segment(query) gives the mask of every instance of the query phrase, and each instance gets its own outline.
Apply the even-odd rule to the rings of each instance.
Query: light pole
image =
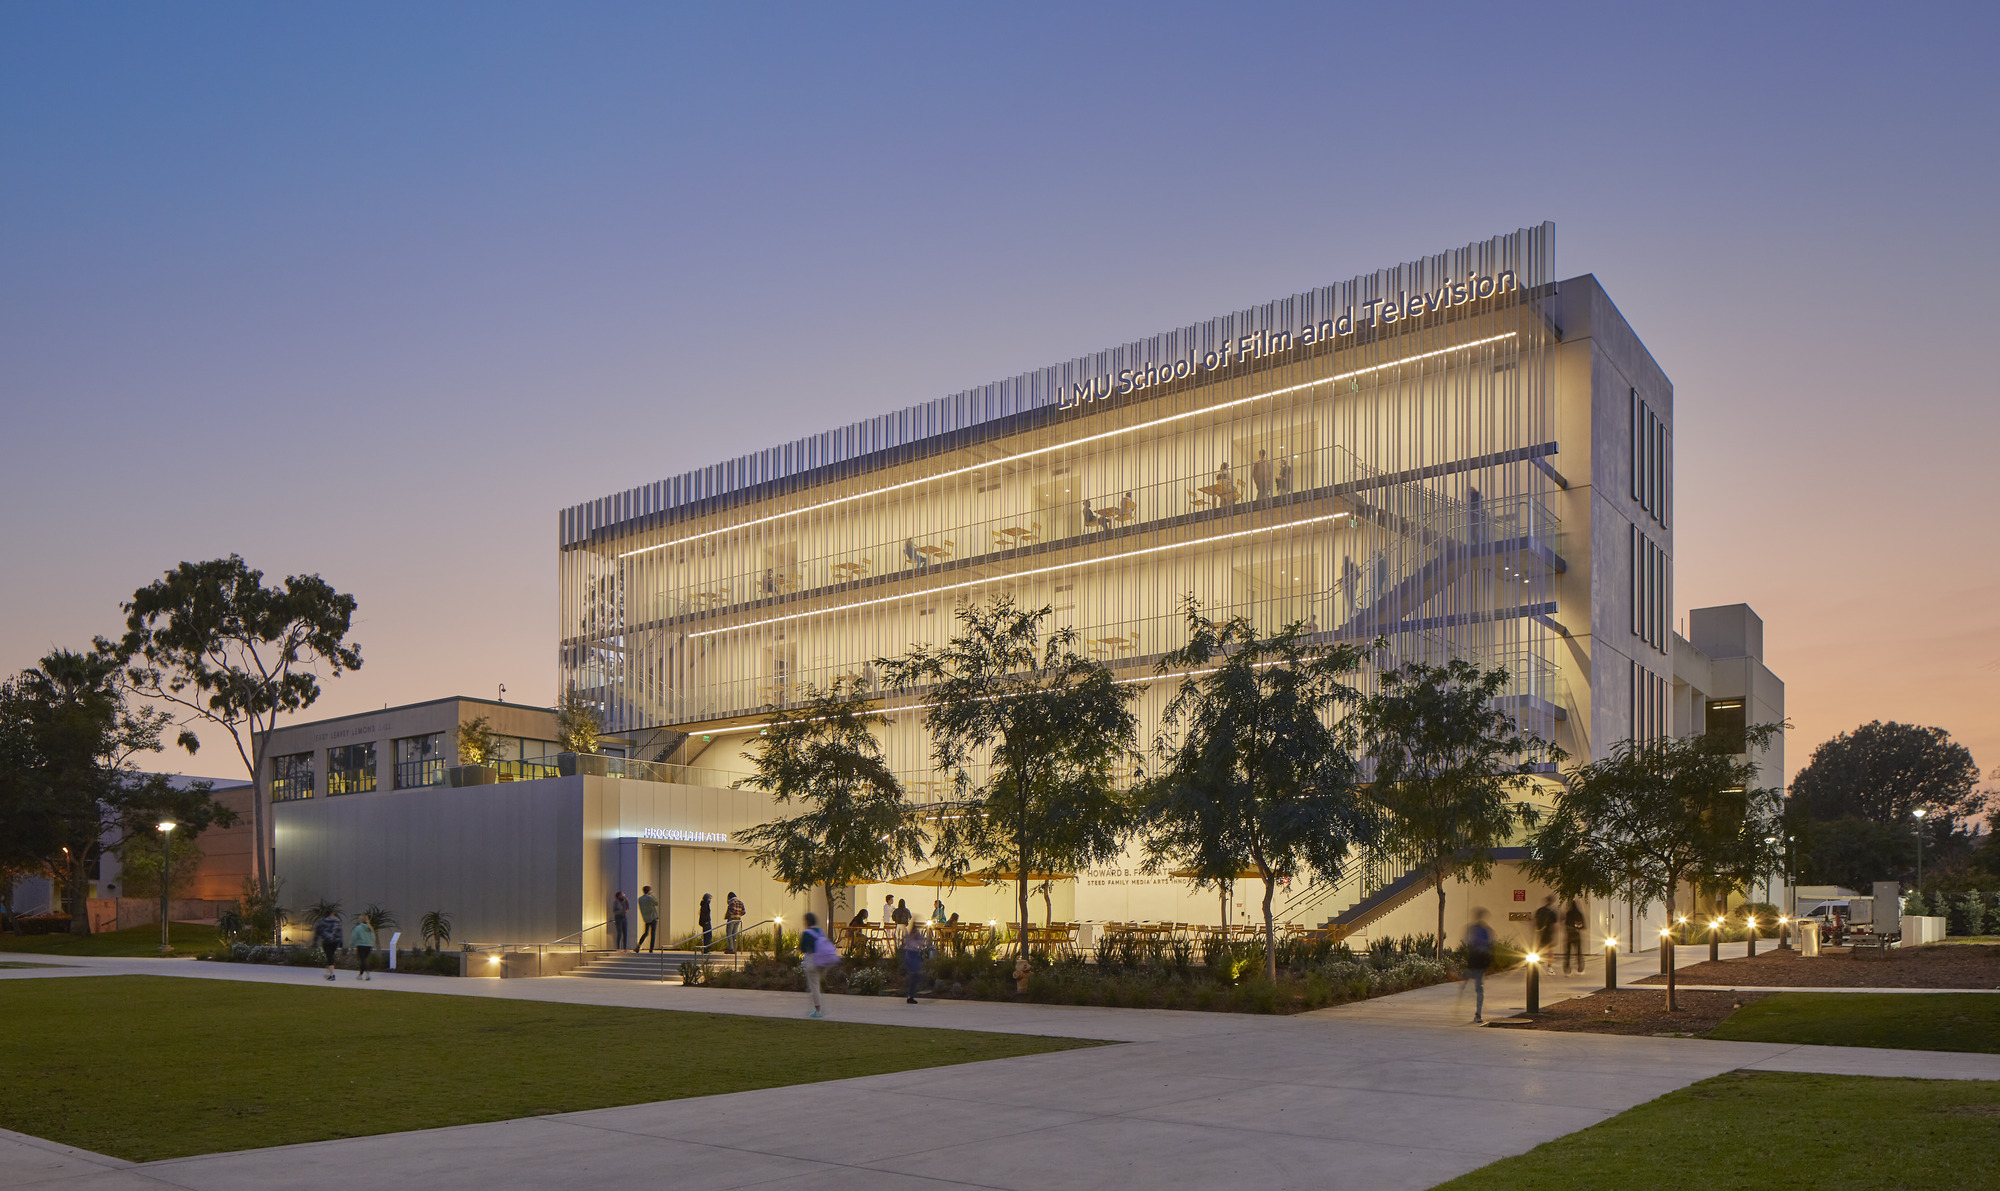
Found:
[[[157,830],[161,833],[163,857],[161,905],[161,940],[160,949],[163,955],[171,951],[169,930],[170,926],[171,840],[171,834],[178,825],[170,820],[164,820],[157,824]]]
[[[1923,853],[1923,821],[1926,815],[1926,809],[1922,807],[1913,808],[1912,815],[1916,822],[1914,830],[1916,841],[1916,891],[1921,894],[1922,857]]]

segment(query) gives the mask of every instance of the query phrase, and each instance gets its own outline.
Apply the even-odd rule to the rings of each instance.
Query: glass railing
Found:
[[[1274,468],[1261,486],[1246,469],[1178,476],[1147,485],[1076,494],[1076,498],[778,566],[759,566],[692,581],[652,594],[649,607],[630,610],[653,620],[677,619],[810,590],[820,590],[896,577],[907,578],[976,558],[990,561],[1053,543],[1081,544],[1095,538],[1140,531],[1195,514],[1219,515],[1275,507],[1344,481],[1381,479],[1360,470],[1349,452],[1327,449],[1299,454],[1290,471]],[[1530,497],[1472,503],[1447,500],[1418,482],[1384,483],[1379,488],[1366,486],[1342,502],[1399,532],[1452,536],[1467,542],[1496,542],[1531,535],[1559,552],[1560,522]]]

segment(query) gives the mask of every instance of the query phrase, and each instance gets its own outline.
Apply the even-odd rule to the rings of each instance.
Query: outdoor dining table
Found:
[[[1214,497],[1219,501],[1232,502],[1238,498],[1238,489],[1232,484],[1213,484],[1201,487],[1197,490]]]

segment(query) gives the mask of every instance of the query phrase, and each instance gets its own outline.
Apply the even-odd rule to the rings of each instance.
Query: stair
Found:
[[[697,952],[658,952],[602,951],[591,953],[584,964],[562,974],[571,977],[679,982],[679,965],[686,960],[702,958]],[[728,963],[731,957],[710,955],[709,960],[720,963]]]
[[[1362,931],[1373,922],[1404,906],[1432,887],[1428,877],[1411,869],[1322,924],[1322,929],[1341,927],[1351,934]],[[1493,848],[1492,854],[1494,861],[1517,861],[1528,858],[1531,849],[1521,846]]]

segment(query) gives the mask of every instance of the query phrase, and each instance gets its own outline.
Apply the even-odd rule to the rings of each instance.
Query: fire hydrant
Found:
[[[1013,969],[1013,975],[1017,985],[1017,992],[1024,993],[1028,991],[1028,984],[1032,968],[1027,958],[1023,955],[1018,957]]]

